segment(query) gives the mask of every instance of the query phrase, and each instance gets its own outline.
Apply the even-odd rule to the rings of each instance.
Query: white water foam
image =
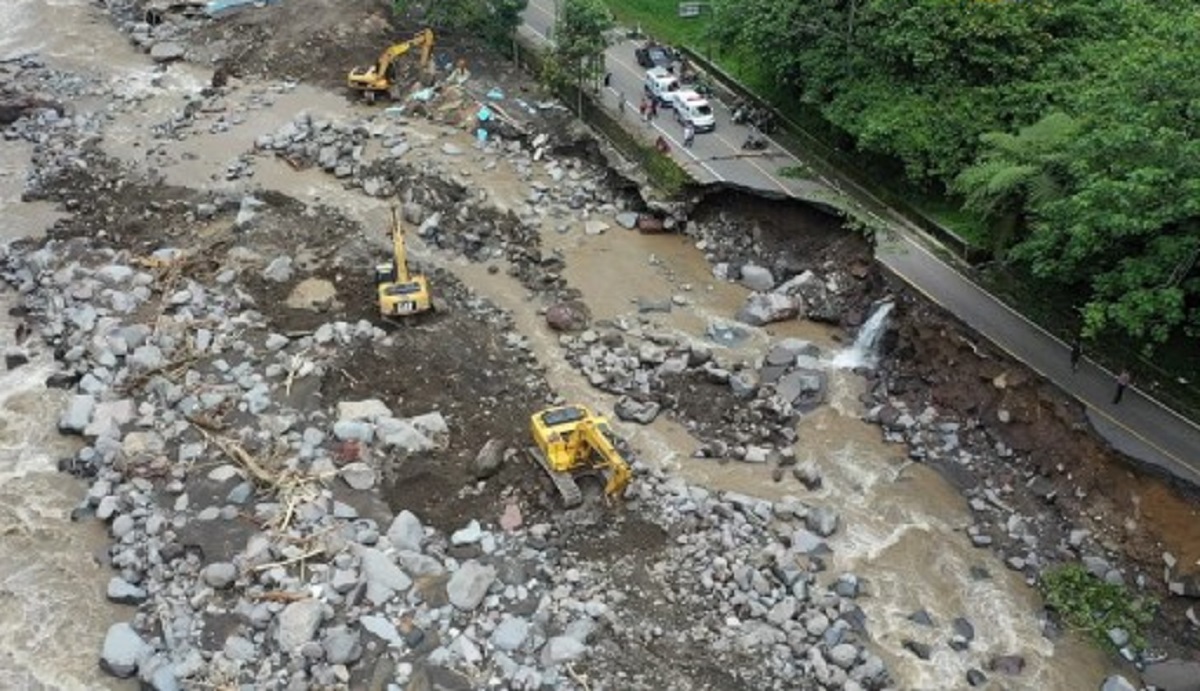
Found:
[[[867,320],[860,328],[854,342],[850,347],[835,354],[831,361],[832,367],[850,369],[861,367],[874,367],[877,363],[878,355],[876,351],[880,340],[886,328],[888,317],[894,307],[894,303],[890,301],[878,303]]]

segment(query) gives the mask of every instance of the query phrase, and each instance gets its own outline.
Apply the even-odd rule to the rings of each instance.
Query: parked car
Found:
[[[705,132],[714,130],[716,125],[715,116],[712,108],[706,99],[694,90],[684,89],[673,92],[671,101],[677,120],[680,124],[690,123],[696,132]]]
[[[655,67],[646,71],[644,83],[644,90],[647,96],[655,99],[660,103],[667,106],[673,105],[672,95],[680,89],[679,81],[663,67]]]
[[[635,49],[635,58],[639,66],[647,69],[658,67],[669,69],[675,60],[673,52],[667,47],[655,44],[649,44]]]

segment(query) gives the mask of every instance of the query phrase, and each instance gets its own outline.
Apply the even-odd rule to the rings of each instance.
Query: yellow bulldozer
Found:
[[[434,307],[427,279],[424,275],[410,273],[407,261],[407,255],[404,234],[396,208],[391,209],[392,219],[392,230],[393,256],[391,262],[375,265],[375,276],[380,314],[385,318],[395,318],[415,315],[431,311]]]
[[[604,482],[604,494],[611,499],[620,497],[631,478],[630,466],[616,447],[616,439],[607,420],[583,405],[576,404],[545,409],[531,416],[531,432],[536,445],[528,450],[534,460],[547,472],[568,509],[583,503],[583,494],[576,480],[586,476],[599,477]]]
[[[408,40],[397,43],[384,50],[373,65],[353,68],[347,78],[349,88],[361,94],[367,101],[373,101],[380,96],[397,97],[396,88],[398,84],[396,61],[416,47],[421,49],[419,67],[423,74],[428,74],[435,37],[432,29],[426,28]]]

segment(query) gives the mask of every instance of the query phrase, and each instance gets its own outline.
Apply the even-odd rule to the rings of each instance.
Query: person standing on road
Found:
[[[1082,341],[1081,337],[1077,335],[1072,344],[1070,354],[1070,363],[1073,372],[1078,372],[1079,364],[1082,354]]]
[[[648,116],[651,121],[657,117],[658,111],[658,103],[656,98],[652,96],[649,100],[648,109]]]
[[[1131,376],[1128,370],[1123,369],[1117,379],[1117,385],[1114,397],[1112,401],[1114,405],[1119,404],[1123,397],[1125,391],[1131,380]]]
[[[684,126],[683,139],[683,146],[690,149],[694,141],[695,133],[693,125],[689,122]]]

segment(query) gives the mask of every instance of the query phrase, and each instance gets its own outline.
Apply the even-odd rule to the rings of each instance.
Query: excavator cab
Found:
[[[607,420],[584,406],[579,404],[545,409],[531,416],[531,433],[536,444],[528,450],[534,460],[547,472],[568,508],[581,504],[584,498],[576,480],[584,476],[600,477],[603,481],[605,495],[611,499],[620,496],[630,481],[631,471],[628,463],[617,449],[617,440]]]
[[[393,256],[390,262],[375,265],[375,276],[380,314],[385,318],[396,318],[410,316],[431,311],[433,306],[427,278],[423,275],[410,273],[408,266],[404,233],[395,208],[392,208],[392,226]]]

